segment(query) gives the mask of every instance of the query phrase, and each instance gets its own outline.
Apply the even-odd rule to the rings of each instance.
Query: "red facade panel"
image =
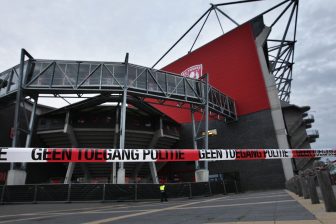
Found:
[[[214,40],[163,68],[164,70],[180,74],[188,68],[195,65],[203,64],[203,74],[208,72],[209,76],[210,84],[236,100],[237,111],[238,115],[244,115],[270,108],[263,76],[256,49],[254,36],[253,35],[251,23],[246,23],[226,34]],[[160,110],[180,123],[190,122],[190,112],[178,109],[154,105]]]

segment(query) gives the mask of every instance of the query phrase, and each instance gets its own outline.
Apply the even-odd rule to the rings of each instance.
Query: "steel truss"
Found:
[[[281,7],[284,7],[274,21],[272,21],[270,27],[273,28],[289,10],[290,13],[281,39],[268,39],[267,42],[268,50],[269,72],[274,75],[277,88],[279,92],[279,98],[284,101],[289,102],[290,98],[292,77],[292,72],[294,61],[294,52],[296,40],[296,34],[298,15],[299,0],[285,0],[263,12],[251,19],[252,20],[258,17],[263,16]],[[192,30],[196,27],[197,24],[202,23],[201,27],[196,36],[188,53],[191,53],[211,13],[214,12],[220,27],[224,35],[222,23],[219,17],[221,15],[238,27],[239,23],[225,13],[221,7],[224,7],[229,5],[250,3],[265,0],[246,0],[244,1],[236,1],[219,4],[211,4],[210,8],[206,10],[198,20],[174,43],[152,67],[153,68]],[[290,28],[293,29],[293,36],[290,38],[288,34]]]

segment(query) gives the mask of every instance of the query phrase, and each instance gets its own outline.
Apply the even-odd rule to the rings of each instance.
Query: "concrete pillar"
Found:
[[[7,180],[6,184],[9,185],[23,185],[25,184],[26,176],[27,175],[25,170],[23,170],[11,169],[10,171],[9,169],[7,176]]]
[[[117,184],[125,184],[125,169],[123,168],[119,168],[117,172]]]
[[[198,169],[200,170],[196,170],[195,173],[195,181],[198,182],[208,182],[209,180],[209,170],[207,169]]]
[[[74,147],[78,147],[78,142],[74,131],[71,124],[70,123],[70,112],[68,111],[67,110],[63,132],[67,134],[69,140],[73,148]],[[64,181],[64,184],[70,184],[71,182],[72,177],[74,169],[77,163],[71,162],[67,164],[69,165],[68,166],[66,174]]]
[[[266,60],[263,49],[263,45],[267,39],[268,36],[272,28],[265,27],[263,31],[259,35],[256,40],[257,51],[265,83],[270,105],[271,113],[272,118],[277,140],[278,146],[281,149],[289,149],[289,144],[287,138],[287,134],[283,117],[280,100],[278,96],[278,92],[275,81],[274,76],[270,72],[268,68]],[[286,180],[291,179],[294,175],[291,159],[281,159],[284,173]]]
[[[69,165],[68,166],[66,174],[64,181],[64,184],[70,184],[71,182],[72,176],[76,163],[72,162],[71,162],[67,164]]]
[[[154,184],[159,184],[159,182],[157,174],[156,164],[154,162],[150,162],[149,165],[152,178]]]

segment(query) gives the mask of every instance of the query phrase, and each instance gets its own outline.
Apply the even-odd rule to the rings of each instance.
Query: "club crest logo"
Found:
[[[202,66],[203,68],[202,64],[198,64],[200,65],[195,65],[188,68],[181,73],[182,76],[191,78],[195,79],[199,79],[201,77],[202,73]]]

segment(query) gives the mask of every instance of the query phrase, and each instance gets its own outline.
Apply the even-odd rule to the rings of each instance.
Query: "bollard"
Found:
[[[309,195],[308,185],[305,177],[303,172],[301,171],[299,171],[299,178],[301,185],[303,197],[304,199],[308,199],[310,198]]]
[[[295,178],[296,188],[298,193],[297,193],[299,197],[302,197],[303,196],[302,189],[299,177],[297,174],[294,178]]]
[[[318,181],[321,191],[323,199],[325,206],[325,210],[328,212],[336,212],[336,201],[329,176],[329,172],[327,168],[323,162],[319,161],[314,161],[314,166]]]
[[[296,194],[298,194],[298,191],[296,183],[295,177],[292,177],[290,180],[289,186],[291,187],[292,191]]]
[[[314,171],[310,169],[306,169],[304,172],[305,175],[307,179],[309,193],[312,204],[320,204],[319,199],[316,187],[315,180],[315,175]]]

